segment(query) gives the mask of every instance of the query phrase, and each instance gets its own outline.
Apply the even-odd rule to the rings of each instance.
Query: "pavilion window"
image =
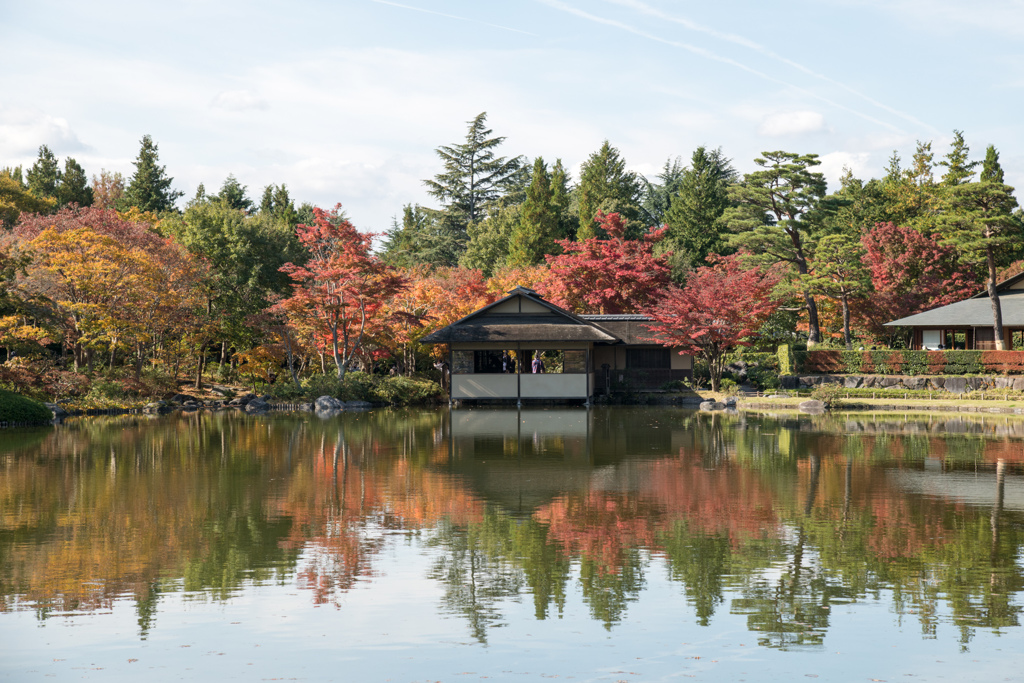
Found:
[[[627,349],[626,366],[630,369],[670,369],[671,363],[670,349],[662,347],[660,348],[653,348]]]

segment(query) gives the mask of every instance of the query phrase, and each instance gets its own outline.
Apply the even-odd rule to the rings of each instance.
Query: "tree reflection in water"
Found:
[[[698,624],[710,627],[721,608],[744,616],[764,647],[790,648],[820,645],[835,619],[834,607],[855,602],[889,600],[899,620],[916,619],[924,637],[936,637],[940,624],[953,623],[965,648],[976,630],[1018,628],[1024,579],[1018,559],[1024,540],[1024,421],[899,416],[775,417],[626,408],[598,410],[380,410],[323,420],[306,415],[191,414],[152,419],[137,416],[75,420],[51,431],[14,432],[2,447],[3,481],[0,499],[0,610],[34,609],[40,617],[110,608],[118,598],[134,600],[142,638],[157,627],[161,599],[176,592],[198,600],[230,600],[249,584],[296,583],[318,605],[339,605],[347,591],[374,578],[381,553],[398,545],[433,558],[428,577],[443,587],[441,610],[465,619],[474,638],[487,643],[489,630],[506,623],[508,601],[532,600],[535,619],[562,618],[573,591],[578,591],[592,618],[611,631],[662,573],[682,590]]]

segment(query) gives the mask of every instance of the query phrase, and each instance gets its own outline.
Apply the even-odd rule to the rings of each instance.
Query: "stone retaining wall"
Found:
[[[866,388],[946,391],[955,394],[961,394],[973,391],[1001,389],[1024,391],[1024,377],[987,376],[928,376],[870,375],[794,375],[780,377],[783,389],[811,388],[823,384],[838,384],[851,389],[861,389]]]

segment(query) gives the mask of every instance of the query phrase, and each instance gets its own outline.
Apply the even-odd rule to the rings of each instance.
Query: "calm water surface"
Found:
[[[78,419],[48,430],[0,430],[0,680],[183,680],[444,681],[564,679],[578,681],[786,681],[808,677],[842,681],[1010,681],[1024,676],[1024,636],[1020,624],[1024,592],[1024,422],[1006,418],[858,415],[816,417],[701,414],[674,408],[371,411],[322,420],[310,415],[249,416],[229,413]]]

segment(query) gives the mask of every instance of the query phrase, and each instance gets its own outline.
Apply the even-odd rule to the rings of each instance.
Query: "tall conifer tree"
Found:
[[[579,225],[576,238],[580,242],[594,236],[605,238],[595,220],[598,210],[607,213],[618,213],[627,223],[627,234],[631,237],[639,236],[643,226],[636,225],[641,213],[639,208],[642,192],[641,179],[634,173],[626,169],[626,163],[617,150],[606,139],[598,151],[590,155],[581,167],[579,184],[577,190]]]
[[[709,151],[701,145],[693,153],[690,166],[682,171],[678,192],[666,214],[665,221],[669,228],[667,237],[663,245],[688,261],[691,266],[703,266],[709,253],[720,253],[723,246],[720,236],[723,227],[720,218],[729,206],[728,187],[737,177],[729,159],[725,158],[720,149]]]
[[[555,248],[555,239],[558,239],[559,216],[557,207],[553,204],[553,194],[550,176],[542,156],[534,160],[531,182],[526,193],[526,198],[521,207],[520,221],[510,237],[508,264],[515,266],[525,266],[539,264],[545,255],[553,253]]]
[[[433,179],[424,181],[429,194],[441,202],[447,215],[444,223],[450,225],[461,241],[465,242],[467,226],[483,218],[488,204],[498,199],[516,182],[516,175],[522,165],[521,157],[505,158],[494,155],[496,149],[506,138],[492,136],[493,131],[485,126],[487,114],[483,112],[469,122],[465,143],[441,146],[436,151],[443,164],[444,170]]]
[[[763,152],[763,158],[755,159],[755,163],[763,169],[746,175],[742,182],[730,188],[729,197],[737,206],[725,215],[729,226],[736,234],[730,238],[730,245],[736,248],[745,248],[767,262],[791,263],[798,276],[806,276],[810,271],[812,236],[816,224],[812,218],[826,194],[827,184],[822,173],[810,170],[821,163],[816,154],[801,155],[782,151]],[[810,291],[805,288],[802,293],[808,317],[808,345],[816,344],[821,340],[817,304]]]
[[[56,198],[58,188],[61,184],[62,176],[58,160],[47,145],[40,145],[38,153],[38,158],[27,174],[28,191],[40,198]]]
[[[172,190],[171,185],[174,179],[166,174],[165,167],[159,165],[158,146],[148,134],[142,137],[139,154],[134,164],[136,169],[120,202],[120,208],[136,207],[143,211],[159,212],[173,210],[177,199],[183,196],[184,192]]]
[[[941,179],[942,186],[955,186],[970,182],[975,173],[974,169],[978,166],[979,162],[969,160],[969,148],[964,139],[962,131],[954,130],[954,138],[949,151],[938,164],[948,169]]]
[[[89,186],[87,176],[84,169],[75,159],[68,157],[65,161],[65,167],[56,196],[59,206],[65,206],[73,203],[83,207],[92,205],[94,196],[93,189]]]

